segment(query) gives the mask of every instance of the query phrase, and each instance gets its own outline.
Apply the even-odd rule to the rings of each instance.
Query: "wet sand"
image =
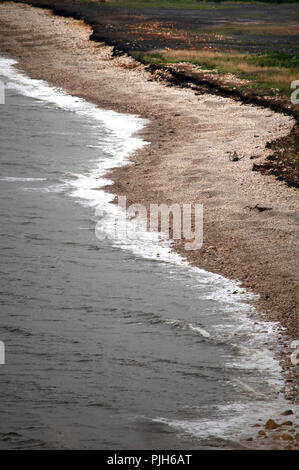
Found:
[[[114,183],[109,189],[115,194],[126,195],[129,203],[204,203],[204,243],[201,250],[184,252],[182,242],[175,247],[192,263],[207,270],[241,281],[242,285],[260,296],[257,306],[267,319],[280,322],[285,329],[281,339],[285,342],[281,362],[289,374],[286,396],[295,401],[298,372],[290,361],[290,340],[299,338],[299,330],[296,304],[298,227],[297,215],[298,207],[297,191],[272,177],[251,171],[253,156],[258,156],[260,164],[271,151],[264,148],[267,142],[288,134],[294,123],[291,118],[264,108],[241,104],[231,99],[206,94],[198,96],[191,90],[168,86],[145,71],[144,67],[125,55],[113,57],[113,49],[102,43],[95,43],[89,40],[92,30],[82,22],[54,16],[51,12],[20,4],[4,3],[0,5],[0,50],[19,61],[19,67],[32,77],[46,80],[52,84],[95,103],[101,107],[127,113],[135,113],[150,120],[141,136],[151,144],[131,156],[132,165],[114,170],[110,176]],[[232,163],[229,152],[235,152],[242,158]],[[258,207],[265,207],[271,210],[260,211]]]

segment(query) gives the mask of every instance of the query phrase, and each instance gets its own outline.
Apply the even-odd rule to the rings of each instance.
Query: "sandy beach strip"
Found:
[[[55,16],[50,11],[31,7],[20,3],[5,2],[0,4],[0,52],[17,60],[19,68],[33,78],[45,80],[51,84],[94,103],[103,108],[126,113],[134,113],[150,120],[140,135],[151,144],[131,155],[132,164],[115,170],[108,176],[115,182],[108,189],[118,195],[126,195],[128,203],[148,204],[153,203],[165,204],[204,203],[204,242],[201,250],[185,251],[183,240],[174,247],[193,264],[212,272],[241,281],[242,285],[260,296],[257,306],[264,320],[279,321],[285,330],[281,340],[284,344],[284,353],[281,357],[281,364],[288,373],[287,397],[295,402],[297,396],[298,368],[290,363],[290,342],[299,338],[297,301],[298,283],[298,197],[296,189],[288,187],[271,176],[264,176],[252,170],[252,158],[259,158],[260,163],[271,152],[265,148],[267,142],[288,134],[294,125],[292,118],[267,109],[243,104],[228,98],[208,94],[196,95],[193,90],[174,87],[153,78],[142,65],[125,55],[113,57],[113,47],[88,40],[93,30],[81,21]],[[229,156],[235,151],[241,160],[233,162]]]

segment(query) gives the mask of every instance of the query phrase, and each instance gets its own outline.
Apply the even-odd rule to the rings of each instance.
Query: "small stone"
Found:
[[[266,435],[265,431],[261,430],[257,433],[259,434],[257,435],[264,436]]]
[[[281,438],[284,440],[293,440],[293,436],[289,434],[285,434],[287,433],[283,434],[282,434]]]
[[[282,423],[282,425],[287,426],[291,426],[294,424],[290,421],[286,421]]]
[[[286,416],[294,414],[292,413],[294,412],[290,409],[288,410],[287,410],[281,413],[282,416]]]
[[[268,431],[269,430],[277,429],[279,426],[280,425],[273,420],[274,419],[270,419],[266,422],[265,427]]]

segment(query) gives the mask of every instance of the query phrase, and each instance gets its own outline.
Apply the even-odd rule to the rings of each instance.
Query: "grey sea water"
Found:
[[[78,111],[75,105],[81,101],[65,96],[58,99],[56,91],[17,72],[10,61],[1,60],[0,77],[5,83],[6,104],[0,106],[1,159],[0,164],[0,287],[0,340],[5,342],[6,363],[0,367],[0,449],[76,448],[83,449],[186,449],[235,448],[241,446],[240,439],[250,436],[252,424],[281,403],[277,393],[281,379],[279,365],[263,344],[274,340],[275,326],[249,319],[251,307],[245,303],[246,296],[236,285],[221,278],[187,266],[171,253],[157,257],[158,246],[124,240],[117,242],[109,237],[109,215],[101,222],[108,235],[100,242],[95,235],[95,201],[109,211],[109,204],[99,186],[106,168],[123,160],[124,149],[137,144],[126,129],[131,118],[102,112],[91,105]]]

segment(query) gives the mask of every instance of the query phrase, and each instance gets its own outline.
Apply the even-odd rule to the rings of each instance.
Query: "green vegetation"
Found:
[[[282,95],[289,96],[290,92],[290,83],[294,80],[299,78],[299,54],[295,55],[278,52],[272,52],[265,54],[243,54],[235,52],[214,52],[202,50],[195,51],[185,50],[170,50],[144,53],[133,53],[135,58],[146,64],[166,64],[186,62],[218,73],[229,73],[233,74],[239,78],[249,80],[249,84],[244,85],[247,87],[256,88],[271,94],[278,93]]]
[[[248,56],[248,62],[254,65],[261,67],[280,67],[290,69],[296,69],[299,73],[299,55],[294,55],[273,51],[263,55],[261,54]]]
[[[263,3],[243,1],[217,2],[190,0],[108,0],[104,3],[99,0],[78,0],[91,2],[97,5],[125,6],[140,8],[145,7],[158,8],[169,7],[177,9],[210,9],[210,14],[205,12],[205,18],[210,16],[211,20],[199,25],[195,23],[194,28],[190,28],[190,13],[170,26],[165,19],[152,17],[144,18],[142,14],[139,22],[137,15],[131,23],[128,16],[120,20],[125,26],[125,31],[116,32],[123,40],[128,38],[128,44],[133,44],[145,39],[153,50],[149,52],[132,52],[133,56],[145,63],[167,64],[185,62],[213,71],[216,78],[216,72],[233,74],[238,78],[247,80],[242,86],[258,89],[263,93],[279,93],[286,96],[290,96],[290,82],[299,79],[299,60],[298,49],[299,25],[295,23],[294,19],[299,19],[299,14],[294,7],[285,11],[284,21],[279,22],[280,14],[280,9],[273,6],[258,8]],[[213,8],[232,8],[237,6],[239,10],[218,12],[217,23],[214,19]],[[233,43],[238,50],[227,51],[227,47],[234,48]],[[274,49],[280,49],[284,52],[273,52]],[[255,3],[256,7],[248,7]],[[267,18],[266,22],[259,18]],[[184,29],[184,21],[188,27]],[[166,49],[156,50],[162,47]]]

